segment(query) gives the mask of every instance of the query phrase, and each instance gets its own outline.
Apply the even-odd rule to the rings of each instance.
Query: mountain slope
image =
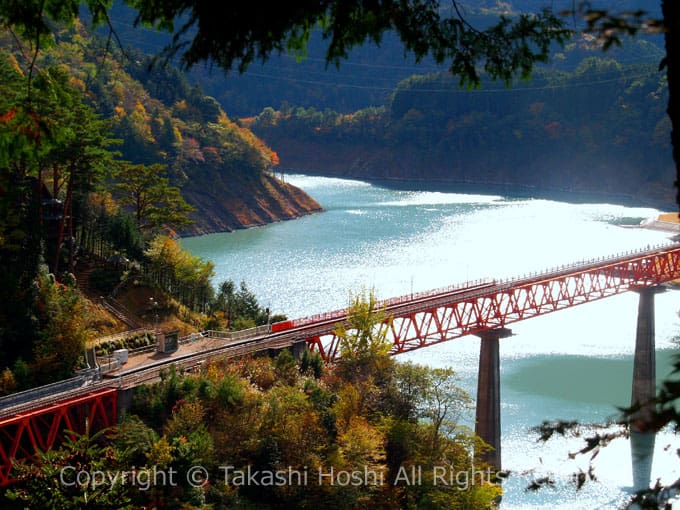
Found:
[[[61,65],[72,77],[72,84],[81,89],[90,103],[102,117],[110,121],[112,135],[121,141],[119,149],[122,159],[145,164],[164,163],[170,184],[179,187],[185,200],[198,209],[192,216],[195,223],[179,233],[185,235],[231,230],[281,220],[290,219],[321,210],[320,205],[305,193],[275,178],[273,172],[278,162],[278,155],[248,129],[231,120],[214,99],[204,95],[198,87],[190,85],[180,71],[170,67],[153,66],[151,59],[131,48],[123,52],[106,47],[106,41],[90,34],[80,23],[60,34],[58,45],[41,55],[38,65]],[[13,45],[6,33],[1,45],[7,49]]]
[[[264,174],[261,179],[228,184],[216,182],[215,186],[201,189],[195,186],[186,186],[182,192],[186,200],[198,208],[198,212],[192,215],[196,221],[182,232],[183,235],[199,235],[208,233],[230,231],[236,229],[262,225],[282,220],[297,218],[303,215],[321,211],[321,206],[302,190],[271,175]]]
[[[461,91],[455,78],[443,73],[412,77],[399,84],[388,103],[380,108],[369,108],[349,114],[307,108],[267,109],[255,118],[248,119],[248,125],[278,151],[282,166],[300,171],[357,178],[405,180],[496,185],[547,192],[560,191],[593,194],[665,207],[673,204],[673,165],[668,137],[669,126],[665,110],[668,98],[666,83],[654,64],[623,65],[611,59],[588,57],[572,72],[539,69],[530,82],[516,84],[510,89],[489,82],[477,91]]]

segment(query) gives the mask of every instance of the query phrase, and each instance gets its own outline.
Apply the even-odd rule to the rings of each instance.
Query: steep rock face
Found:
[[[321,205],[303,191],[268,174],[264,174],[259,178],[225,182],[218,179],[213,183],[202,185],[188,185],[181,190],[184,198],[198,210],[190,216],[195,222],[179,233],[183,236],[192,236],[218,232],[227,232],[243,228],[262,225],[278,221],[292,219],[322,211]]]

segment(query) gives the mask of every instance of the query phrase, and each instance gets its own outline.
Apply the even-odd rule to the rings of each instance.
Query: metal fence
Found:
[[[97,369],[88,369],[80,372],[74,377],[64,380],[19,392],[0,398],[0,411],[20,405],[40,400],[50,396],[58,395],[90,385],[100,379],[102,373]]]

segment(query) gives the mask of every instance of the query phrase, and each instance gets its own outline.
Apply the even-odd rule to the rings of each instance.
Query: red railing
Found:
[[[379,327],[386,328],[393,341],[393,354],[401,353],[463,336],[501,327],[511,323],[632,290],[660,285],[680,278],[680,245],[674,244],[640,250],[581,262],[505,280],[480,280],[388,299],[379,303],[377,307],[386,309],[389,318]],[[10,483],[12,459],[29,459],[39,450],[49,449],[59,442],[66,429],[80,432],[100,430],[116,423],[117,388],[103,387],[101,382],[88,387],[64,392],[0,411],[0,448],[0,486]],[[262,329],[262,334],[229,334],[227,338],[231,355],[306,341],[309,347],[320,352],[326,360],[335,360],[339,355],[340,340],[333,333],[337,323],[347,319],[347,308],[295,320],[281,322]],[[213,355],[226,355],[224,348],[215,348],[213,353],[208,351],[183,355],[187,364],[197,357],[203,360]],[[127,387],[149,379],[133,373],[124,376]],[[168,363],[176,362],[177,358],[170,357]],[[211,337],[220,337],[216,332],[211,332]]]
[[[381,327],[387,328],[392,341],[394,354],[409,351],[463,336],[503,327],[511,323],[635,289],[657,286],[680,278],[680,245],[674,244],[589,260],[498,282],[471,284],[428,292],[417,297],[397,298],[386,301],[389,317]],[[339,357],[339,339],[333,332],[333,326],[324,331],[317,327],[306,339],[310,348],[319,351],[327,361]],[[334,312],[338,319],[346,319],[346,310],[342,314]],[[310,328],[315,321],[302,322]]]

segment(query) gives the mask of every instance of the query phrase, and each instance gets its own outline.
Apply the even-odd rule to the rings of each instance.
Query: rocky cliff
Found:
[[[211,185],[198,186],[190,185],[183,188],[182,194],[186,200],[199,210],[192,215],[194,223],[179,233],[183,236],[191,236],[219,232],[227,232],[243,228],[262,225],[278,221],[287,220],[322,211],[321,205],[303,191],[268,174],[263,174],[260,178],[223,182],[218,178]]]

